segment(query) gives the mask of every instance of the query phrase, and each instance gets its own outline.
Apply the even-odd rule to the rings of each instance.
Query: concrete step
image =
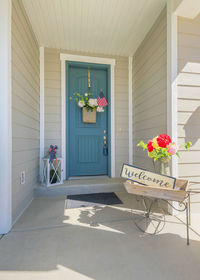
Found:
[[[41,197],[58,196],[63,195],[84,194],[96,193],[109,192],[117,192],[117,191],[121,192],[125,191],[123,184],[125,180],[121,178],[107,178],[109,177],[100,178],[96,177],[98,178],[84,179],[76,179],[64,181],[64,184],[55,186],[47,187],[40,185],[39,186],[35,188],[34,193],[35,197]]]

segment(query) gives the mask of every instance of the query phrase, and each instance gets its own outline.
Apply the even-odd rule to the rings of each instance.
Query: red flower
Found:
[[[171,142],[171,138],[167,135],[166,134],[162,134],[158,136],[157,141],[158,145],[162,148],[166,148]]]
[[[147,148],[148,152],[152,152],[154,148],[153,147],[152,143],[153,143],[150,139],[147,145]]]

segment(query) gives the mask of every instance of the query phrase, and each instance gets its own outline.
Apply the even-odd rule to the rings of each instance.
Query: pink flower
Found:
[[[171,155],[173,155],[177,153],[178,149],[177,144],[176,146],[175,142],[170,143],[167,147],[168,148],[167,152]]]

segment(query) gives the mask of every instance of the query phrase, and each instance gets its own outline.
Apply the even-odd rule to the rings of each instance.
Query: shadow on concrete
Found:
[[[177,227],[176,233],[165,233],[154,236],[143,236],[135,226],[130,218],[130,213],[128,209],[105,206],[106,207],[97,207],[90,210],[80,208],[80,212],[77,225],[73,224],[68,224],[62,227],[54,227],[46,229],[20,232],[12,232],[4,237],[0,242],[0,279],[26,279],[33,272],[48,272],[45,277],[41,279],[49,279],[50,273],[56,273],[55,279],[94,279],[99,280],[106,279],[125,280],[140,279],[159,279],[166,280],[170,279],[183,280],[187,279],[194,280],[199,279],[200,269],[200,242],[192,239],[190,246],[186,246],[186,240],[178,235],[179,231],[185,230],[182,224],[177,223],[171,224],[173,230]],[[6,278],[6,273],[14,272],[13,278]],[[38,274],[35,279],[40,279]],[[60,222],[63,217],[63,212],[61,217]],[[3,278],[1,275],[3,271]]]

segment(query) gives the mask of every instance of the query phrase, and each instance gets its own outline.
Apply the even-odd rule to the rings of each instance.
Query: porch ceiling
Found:
[[[127,56],[133,54],[154,22],[165,5],[166,0],[108,0],[22,0],[25,9],[28,16],[37,39],[40,46],[77,51],[85,52]]]

